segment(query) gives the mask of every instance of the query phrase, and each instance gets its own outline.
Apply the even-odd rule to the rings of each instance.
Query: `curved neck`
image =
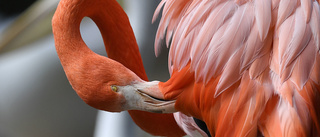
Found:
[[[102,35],[107,53],[109,58],[117,61],[135,73],[142,79],[147,80],[147,76],[144,69],[140,53],[131,27],[127,16],[119,4],[114,0],[61,0],[56,12],[60,16],[54,16],[52,21],[53,27],[53,31],[56,45],[56,49],[61,62],[65,70],[68,70],[68,66],[72,67],[79,62],[79,60],[88,58],[90,56],[99,56],[89,49],[81,38],[80,29],[80,24],[84,16],[90,17],[97,25]],[[154,135],[169,136],[181,136],[185,134],[178,126],[175,121],[172,114],[157,114],[139,111],[129,111],[129,113],[136,124],[144,130]]]
[[[87,46],[84,42],[81,37],[80,30],[80,24],[83,18],[86,16],[90,17],[96,24],[100,30],[103,38],[106,50],[108,57],[112,59],[117,61],[133,71],[140,77],[145,80],[147,80],[147,76],[144,69],[142,61],[134,34],[129,22],[128,18],[123,10],[119,4],[114,0],[69,0],[65,0],[60,2],[61,3],[56,12],[61,12],[59,18],[53,18],[53,26],[60,26],[54,28],[53,32],[55,36],[56,46],[57,52],[63,64],[68,64],[77,63],[76,59],[77,60],[85,54],[95,54]],[[74,57],[74,59],[70,59],[70,57]],[[69,60],[64,60],[65,57]]]

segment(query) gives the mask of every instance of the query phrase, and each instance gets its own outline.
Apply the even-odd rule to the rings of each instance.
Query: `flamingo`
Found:
[[[127,16],[119,4],[114,0],[61,0],[59,4],[52,20],[52,24],[56,50],[66,75],[73,88],[82,99],[89,105],[98,109],[113,112],[118,112],[127,110],[134,121],[137,125],[150,134],[161,136],[181,136],[185,134],[178,126],[174,119],[173,114],[165,114],[149,113],[152,112],[169,112],[174,111],[174,101],[167,102],[162,100],[162,95],[151,92],[158,82],[147,82],[147,76],[144,69],[138,47],[131,27]],[[90,17],[97,25],[101,32],[107,53],[109,58],[99,55],[89,49],[81,38],[80,29],[80,22],[86,16]],[[149,112],[139,111],[140,110],[148,110]],[[146,87],[142,85],[149,85]]]
[[[319,136],[320,132],[319,122],[320,108],[320,21],[319,2],[314,0],[162,0],[156,10],[153,18],[153,22],[162,9],[162,15],[157,33],[155,45],[155,52],[158,56],[163,41],[170,49],[169,54],[168,65],[171,78],[165,82],[154,81],[147,82],[138,50],[131,50],[123,47],[132,44],[130,49],[136,44],[133,36],[129,37],[124,35],[133,35],[129,23],[118,22],[119,16],[125,16],[125,13],[110,6],[117,3],[109,0],[100,3],[109,3],[103,7],[106,11],[96,15],[91,13],[97,10],[101,10],[98,5],[92,9],[88,5],[98,2],[74,1],[62,0],[53,19],[53,31],[55,39],[57,52],[67,76],[71,84],[81,98],[88,104],[98,109],[110,111],[119,111],[128,110],[134,120],[142,129],[154,134],[154,126],[147,129],[153,123],[158,125],[169,121],[175,128],[166,128],[161,126],[160,131],[169,136],[179,136],[184,135],[180,128],[186,133],[193,136],[196,130],[203,136]],[[94,20],[100,29],[103,36],[109,58],[99,56],[93,53],[84,44],[79,34],[78,25],[83,16],[89,16]],[[149,115],[151,119],[155,120],[163,116],[160,122],[147,123],[138,117],[144,113]],[[203,131],[197,121],[203,121],[208,132]],[[117,27],[113,27],[107,20],[101,25],[103,18],[115,23]],[[170,114],[152,114],[135,110]],[[84,10],[75,10],[77,6]],[[109,30],[104,28],[109,26]]]

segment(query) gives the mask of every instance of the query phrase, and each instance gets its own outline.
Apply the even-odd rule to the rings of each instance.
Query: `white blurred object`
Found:
[[[125,112],[117,113],[111,113],[103,111],[99,111],[97,117],[96,122],[96,126],[94,134],[94,137],[104,137],[108,136],[117,137],[122,137],[126,136],[125,132],[122,131],[117,129],[121,129],[126,126],[125,123]]]
[[[103,111],[99,111],[97,116],[96,129],[95,127],[94,137],[130,137],[145,137],[152,136],[143,131],[137,126],[132,121],[130,115],[126,112],[114,113]]]

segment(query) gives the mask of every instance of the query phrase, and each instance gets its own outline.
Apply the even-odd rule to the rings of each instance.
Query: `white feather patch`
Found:
[[[211,11],[211,12],[207,19],[204,23],[196,39],[195,40],[194,44],[191,49],[190,55],[191,59],[191,70],[195,70],[195,68],[198,64],[201,57],[202,56],[203,56],[205,51],[209,45],[211,40],[213,39],[213,36],[217,31],[223,24],[228,19],[232,16],[233,12],[236,7],[236,5],[232,2],[228,1],[224,3],[219,5]]]
[[[260,39],[262,41],[263,41],[267,35],[267,33],[268,33],[271,21],[271,0],[255,0],[255,13],[256,25],[257,23]]]
[[[281,0],[279,4],[278,12],[277,23],[276,27],[280,27],[278,26],[283,23],[283,21],[287,19],[293,12],[296,7],[297,3],[297,0]]]
[[[307,23],[309,22],[311,15],[313,6],[312,5],[312,0],[300,0],[302,9],[304,13],[305,19],[304,21]]]
[[[319,43],[320,37],[320,15],[319,6],[318,2],[314,2],[313,5],[313,9],[310,21],[310,25],[314,40],[315,40],[315,44],[317,48],[318,52],[320,49],[320,41]]]

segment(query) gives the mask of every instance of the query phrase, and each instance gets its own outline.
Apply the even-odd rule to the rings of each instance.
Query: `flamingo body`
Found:
[[[171,136],[184,136],[183,130],[190,135],[213,136],[300,136],[319,136],[320,132],[319,120],[320,110],[320,21],[319,2],[312,0],[162,0],[155,12],[154,21],[163,6],[162,16],[156,37],[155,50],[157,56],[163,39],[170,48],[168,64],[171,77],[167,82],[148,82],[134,36],[127,17],[117,2],[113,0],[61,0],[53,19],[53,31],[58,55],[71,85],[82,99],[89,105],[98,109],[115,112],[128,110],[134,121],[144,130],[154,135]],[[98,55],[91,51],[85,44],[80,35],[79,27],[81,20],[86,16],[92,18],[101,31],[109,58]],[[204,121],[211,135],[208,135],[199,128],[192,117]],[[178,112],[174,114],[157,114],[148,112],[167,113]]]
[[[163,7],[162,16],[156,37],[155,52],[158,56],[162,39],[170,47],[168,64],[171,77],[168,81],[159,83],[159,87],[167,100],[176,99],[175,108],[183,114],[203,120],[207,125],[212,136],[256,136],[261,134],[265,136],[319,136],[320,132],[319,122],[320,104],[320,46],[319,42],[320,36],[320,21],[319,2],[312,0],[162,0],[155,12],[154,21]],[[181,128],[188,125],[180,122]]]

